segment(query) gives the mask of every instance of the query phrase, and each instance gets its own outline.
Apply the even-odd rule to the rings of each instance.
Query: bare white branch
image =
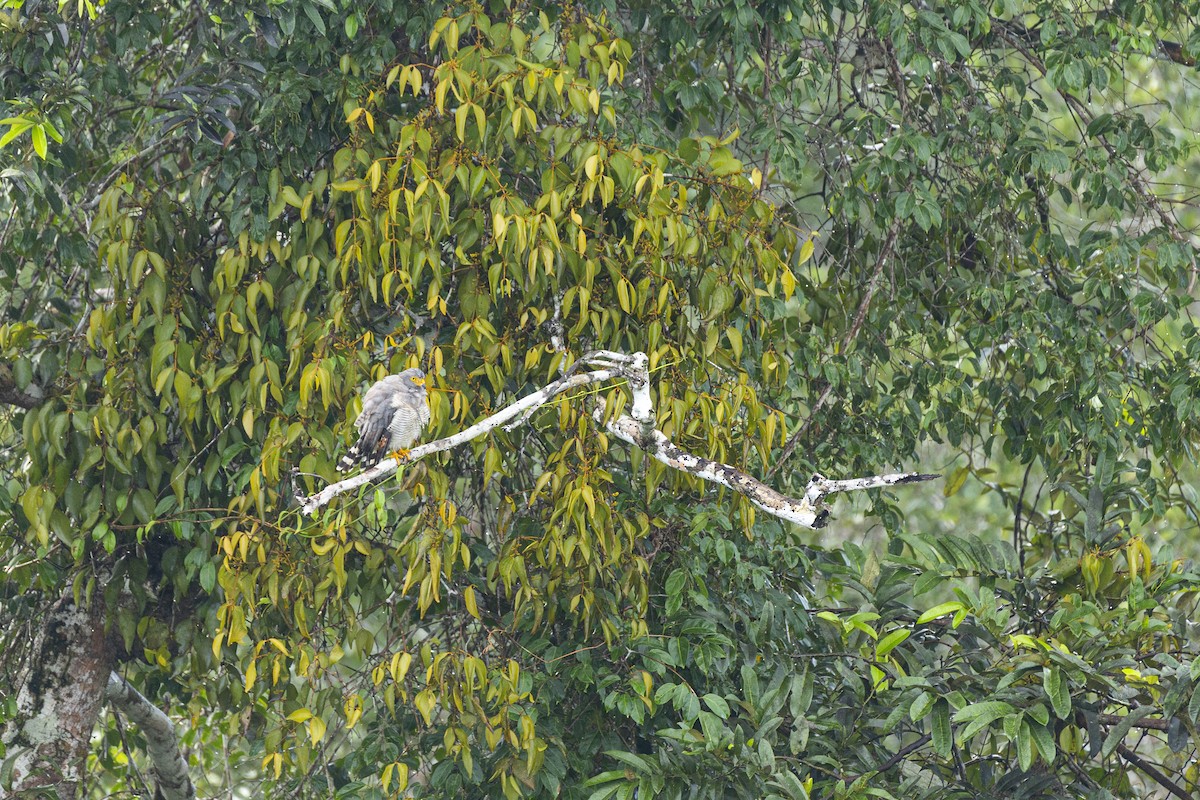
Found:
[[[479,422],[451,436],[417,446],[409,451],[406,463],[418,460],[431,454],[451,449],[481,436],[516,418],[527,419],[529,414],[564,392],[620,377],[619,369],[610,368],[568,375],[519,400]],[[393,458],[386,458],[373,467],[358,474],[328,486],[316,494],[299,498],[301,510],[304,514],[311,514],[341,494],[372,483],[395,472],[401,462]]]
[[[117,673],[111,671],[106,690],[106,698],[132,722],[138,725],[146,740],[147,751],[150,757],[157,780],[159,796],[167,800],[195,800],[195,790],[189,775],[187,763],[181,752],[174,725],[166,714],[159,709]]]
[[[622,415],[605,424],[606,429],[623,441],[641,448],[658,461],[671,467],[732,489],[744,495],[759,508],[774,516],[810,528],[822,527],[828,514],[827,510],[819,509],[806,498],[794,499],[780,493],[735,467],[685,452],[672,443],[667,436],[657,429],[652,429],[647,438],[642,424],[629,415]],[[598,408],[596,415],[598,421],[602,421],[604,409]]]
[[[813,475],[806,490],[805,497],[811,502],[817,502],[828,495],[839,492],[861,490],[938,479],[941,475],[918,473],[895,473],[855,479],[830,480],[819,474]]]
[[[683,451],[657,428],[650,389],[649,360],[645,353],[624,354],[607,351],[597,351],[584,355],[575,366],[585,365],[598,368],[588,372],[574,372],[574,366],[561,378],[457,434],[413,448],[407,456],[410,461],[463,444],[502,426],[509,430],[525,422],[534,412],[556,396],[572,389],[619,378],[628,381],[632,401],[629,413],[605,422],[603,407],[598,407],[592,416],[617,438],[643,450],[663,464],[740,492],[759,508],[776,517],[810,528],[823,528],[829,514],[821,503],[827,495],[837,492],[872,488],[928,480],[940,476],[915,473],[903,473],[835,481],[814,474],[802,498],[793,498],[780,493],[738,468]],[[309,497],[299,497],[302,511],[310,515],[338,495],[377,480],[395,471],[400,463],[394,459],[386,459],[365,472],[334,484]]]

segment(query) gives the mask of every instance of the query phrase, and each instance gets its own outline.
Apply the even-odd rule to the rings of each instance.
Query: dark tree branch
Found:
[[[902,748],[886,761],[879,765],[875,770],[876,773],[881,773],[886,771],[897,765],[901,761],[911,753],[922,747],[931,740],[931,734],[924,734],[918,739]]]
[[[0,362],[0,403],[16,406],[28,410],[37,407],[42,401],[18,388],[7,364]]]
[[[1162,719],[1141,719],[1132,723],[1131,727],[1135,728],[1155,730],[1165,732],[1169,730],[1169,721]],[[1125,717],[1109,714],[1097,714],[1097,718],[1100,723],[1106,725],[1115,725],[1125,721]]]
[[[1165,775],[1153,765],[1123,745],[1118,745],[1117,751],[1124,759],[1137,768],[1169,792],[1182,800],[1193,800],[1192,795]]]

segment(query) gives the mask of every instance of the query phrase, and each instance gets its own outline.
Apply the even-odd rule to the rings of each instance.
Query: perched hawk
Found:
[[[339,472],[347,471],[357,463],[369,469],[390,453],[407,450],[417,441],[424,427],[430,420],[424,372],[416,367],[384,378],[372,385],[363,397],[361,413],[355,424],[360,437],[336,466]]]

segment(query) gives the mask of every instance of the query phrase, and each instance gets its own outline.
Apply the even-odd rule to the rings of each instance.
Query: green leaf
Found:
[[[970,474],[970,467],[964,466],[953,471],[947,478],[943,486],[943,492],[944,496],[949,497],[955,495],[962,488]]]
[[[1013,706],[1008,703],[1000,701],[987,701],[966,706],[954,714],[954,722],[965,723],[965,727],[959,731],[959,739],[965,742],[970,739],[976,733],[1002,717],[1017,713]]]
[[[324,36],[327,31],[326,25],[318,10],[310,3],[302,0],[302,8],[306,15],[317,30],[320,35]]]
[[[625,751],[615,750],[606,750],[605,754],[621,762],[635,771],[642,774],[648,774],[652,769],[652,764],[640,756]]]
[[[1188,704],[1187,715],[1195,723],[1200,723],[1200,689],[1194,688]]]
[[[707,707],[722,720],[728,719],[730,709],[726,701],[721,697],[715,694],[710,693],[704,695],[702,699]]]
[[[909,708],[909,716],[911,721],[916,722],[922,719],[932,710],[938,699],[936,696],[928,692],[921,692]]]
[[[44,160],[47,156],[47,138],[45,130],[39,125],[34,125],[31,130],[32,142],[35,151],[38,156]]]
[[[8,131],[0,136],[0,148],[4,147],[19,135],[33,126],[32,122],[23,118],[9,118],[4,120],[0,121],[0,125],[6,123],[10,126]]]
[[[699,720],[706,742],[706,749],[713,750],[720,743],[723,727],[719,718],[715,715],[706,711],[701,711],[698,716]]]
[[[1071,698],[1068,683],[1064,678],[1059,667],[1055,666],[1043,667],[1043,687],[1056,716],[1060,719],[1067,719],[1071,711]]]
[[[1018,765],[1022,772],[1028,772],[1032,766],[1035,747],[1032,733],[1027,719],[1022,722],[1022,723],[1016,739],[1016,746],[1018,758]]]
[[[1120,722],[1113,727],[1105,738],[1101,751],[1101,758],[1109,758],[1129,733],[1135,723],[1155,712],[1155,706],[1145,705],[1136,708],[1121,718]]]
[[[624,776],[622,773],[620,782],[609,783],[599,788],[588,797],[588,800],[605,800],[614,795],[624,784]]]
[[[806,714],[811,704],[814,690],[814,676],[806,663],[799,674],[793,674],[791,683],[789,705],[789,710],[793,717],[800,718]]]
[[[903,642],[911,635],[911,631],[907,629],[899,629],[893,631],[882,638],[876,643],[876,658],[881,660],[885,657],[898,645]]]
[[[949,703],[943,698],[938,698],[933,707],[931,723],[932,742],[936,753],[942,758],[949,758],[952,752],[954,740],[951,725]]]
[[[1024,725],[1030,732],[1037,746],[1037,751],[1048,765],[1053,764],[1057,754],[1057,750],[1054,739],[1054,734],[1049,726],[1033,724],[1027,720]]]
[[[949,601],[933,607],[920,615],[917,620],[917,624],[923,624],[938,618],[952,614],[965,610],[964,604],[958,601]]]

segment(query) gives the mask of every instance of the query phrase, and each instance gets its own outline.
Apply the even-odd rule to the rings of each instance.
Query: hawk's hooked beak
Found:
[[[411,380],[416,384],[422,386],[426,384],[424,377],[412,377]]]

